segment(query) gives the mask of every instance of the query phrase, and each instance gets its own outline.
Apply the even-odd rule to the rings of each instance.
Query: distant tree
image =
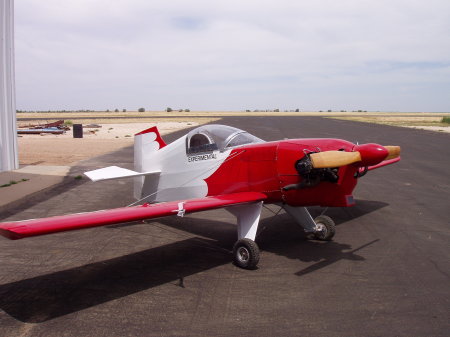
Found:
[[[190,109],[186,109],[183,111],[187,112],[190,112]]]
[[[178,112],[183,112],[183,109],[178,109]]]
[[[299,112],[301,111],[297,108],[296,110],[295,108],[295,112]]]
[[[127,110],[126,109],[122,109],[122,112],[126,112]]]
[[[274,112],[279,112],[279,109],[274,109]]]
[[[138,112],[145,112],[145,108],[140,108],[139,107]]]
[[[110,112],[109,108],[108,110],[107,108],[106,112]]]
[[[172,112],[173,110],[169,107],[167,107],[166,110],[166,112]]]
[[[332,110],[330,109],[328,110],[326,111],[328,112],[332,112]]]
[[[250,112],[251,111],[247,109],[246,112]]]
[[[113,111],[118,112],[119,112],[119,108],[118,110],[117,108]]]

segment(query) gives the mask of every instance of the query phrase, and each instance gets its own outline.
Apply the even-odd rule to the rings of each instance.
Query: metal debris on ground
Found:
[[[64,125],[64,120],[60,120],[53,122],[44,124],[40,125],[42,124],[27,125],[26,128],[19,128],[17,131],[18,134],[61,134],[66,133],[64,132],[71,129],[68,126]]]

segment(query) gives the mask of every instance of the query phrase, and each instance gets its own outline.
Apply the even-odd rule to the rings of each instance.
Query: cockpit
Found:
[[[186,141],[186,148],[187,154],[193,154],[209,152],[217,150],[222,151],[246,144],[263,142],[263,140],[248,133],[248,132],[233,127],[222,125],[212,124],[198,127],[187,134]]]

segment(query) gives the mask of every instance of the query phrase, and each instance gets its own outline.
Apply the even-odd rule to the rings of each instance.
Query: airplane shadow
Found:
[[[181,222],[175,217],[168,217],[159,219],[158,222],[174,228],[182,230],[199,236],[203,236],[214,240],[219,243],[225,244],[236,240],[236,230],[230,225],[235,218],[230,213],[230,223],[210,219],[202,217],[202,212],[185,218]],[[306,238],[307,236],[300,227],[288,214],[281,212],[279,215],[262,218],[260,222],[256,241],[257,240],[260,245],[276,241],[280,241],[284,242],[289,241],[296,240],[300,237]],[[357,205],[349,208],[332,208],[326,209],[319,207],[307,207],[313,218],[324,212],[333,219],[337,227],[347,222],[376,211],[389,205],[383,202],[368,200],[357,200]],[[127,223],[122,225],[113,225],[109,227],[124,226],[128,226]]]
[[[111,259],[6,284],[0,285],[0,308],[13,317],[24,322],[39,323],[147,289],[170,282],[182,284],[182,278],[228,263],[231,257],[225,251],[211,248],[218,245],[213,241],[199,238],[191,238],[182,241]],[[81,161],[77,166],[72,167],[69,176],[60,184],[29,197],[25,201],[10,205],[7,210],[1,210],[0,219],[4,219],[44,201],[76,188],[89,181],[86,179],[76,180],[72,177],[90,169],[114,164],[132,168],[133,146],[128,147],[93,158]],[[168,144],[195,127],[185,130],[175,131],[163,137]]]
[[[236,239],[236,229],[228,222],[199,218],[202,213],[180,219],[176,217],[161,218],[157,221],[161,224],[200,236],[111,259],[6,284],[0,285],[0,308],[14,318],[23,322],[40,323],[148,289],[171,282],[182,287],[183,278],[207,270],[230,263],[231,257],[230,251]],[[355,252],[377,241],[373,241],[351,251],[351,245],[335,242],[308,241],[296,223],[286,214],[262,218],[257,240],[262,250],[268,251],[282,256],[307,262],[316,261],[318,262],[296,273],[299,276],[316,271],[342,259],[365,260]],[[339,225],[343,223],[386,206],[386,204],[372,201],[359,200],[357,208],[352,211],[334,210],[326,213],[335,216]],[[112,229],[129,226],[124,224],[107,226]],[[322,211],[318,209],[312,213]]]
[[[215,245],[214,241],[197,238],[191,238],[182,241],[107,260],[53,273],[6,284],[0,286],[0,308],[14,318],[23,322],[34,323],[40,323],[58,317],[85,309],[90,307],[164,284],[171,282],[177,285],[183,286],[183,278],[230,262],[230,256],[224,252],[208,248]]]
[[[378,239],[363,244],[354,250],[350,245],[334,241],[326,242],[314,240],[308,240],[308,236],[288,214],[284,213],[261,219],[256,240],[261,249],[291,259],[295,259],[305,262],[318,262],[295,274],[301,276],[323,268],[340,260],[344,259],[358,261],[364,261],[363,257],[355,253],[360,250],[379,241]],[[223,247],[230,249],[237,238],[236,230],[227,223],[196,217],[185,218],[184,225],[172,218],[159,219],[159,222],[171,227],[184,230],[193,234],[207,237],[214,240]],[[368,200],[357,200],[357,206],[350,208],[330,208],[324,213],[333,218],[338,226],[387,206],[387,203]],[[325,209],[318,207],[310,207],[310,212],[313,217],[320,215]],[[235,218],[230,215],[230,219]]]

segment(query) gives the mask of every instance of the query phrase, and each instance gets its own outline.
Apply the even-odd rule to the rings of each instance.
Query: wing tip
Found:
[[[21,239],[25,236],[23,236],[13,231],[7,229],[1,228],[0,229],[0,236],[2,236],[10,240],[16,240]]]

